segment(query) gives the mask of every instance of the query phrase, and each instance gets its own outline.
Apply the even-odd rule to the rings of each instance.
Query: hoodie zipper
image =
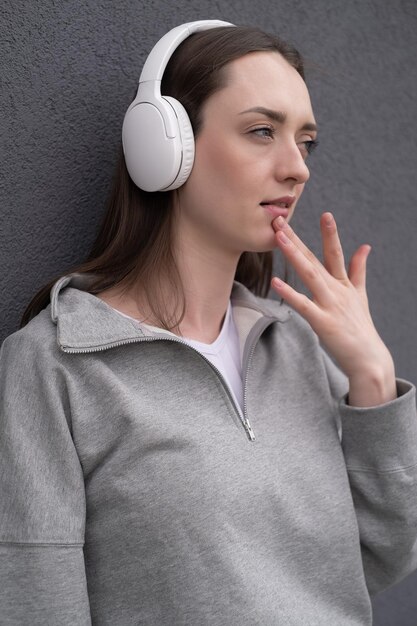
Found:
[[[65,353],[72,354],[86,354],[103,351],[114,348],[135,343],[159,341],[169,341],[181,344],[192,350],[202,358],[207,363],[220,379],[224,389],[244,429],[248,439],[252,442],[256,439],[253,429],[247,416],[246,403],[246,389],[249,367],[249,359],[247,365],[243,385],[244,401],[243,412],[237,405],[231,393],[229,386],[219,369],[214,365],[202,354],[197,350],[185,342],[180,339],[175,339],[167,337],[137,337],[129,339],[115,342],[104,345],[91,348],[73,348],[62,345],[61,348]],[[260,332],[253,343],[250,354],[250,359],[252,357],[256,343],[259,337]]]
[[[262,320],[262,325],[258,329],[256,334],[253,338],[251,344],[245,367],[245,371],[243,374],[243,415],[246,416],[247,414],[247,386],[252,358],[257,344],[259,339],[262,334],[275,320]]]

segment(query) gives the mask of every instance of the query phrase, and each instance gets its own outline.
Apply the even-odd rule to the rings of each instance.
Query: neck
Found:
[[[219,334],[229,301],[238,260],[239,257],[225,254],[221,255],[218,250],[216,251],[201,247],[188,240],[185,247],[185,241],[176,243],[176,260],[183,285],[186,305],[184,318],[181,322],[179,330],[184,337],[210,343],[216,339]]]

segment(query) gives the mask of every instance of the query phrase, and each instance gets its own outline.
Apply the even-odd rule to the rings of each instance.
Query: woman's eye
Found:
[[[300,143],[299,145],[301,153],[306,157],[313,152],[313,151],[317,146],[319,141],[315,140],[311,139],[312,140],[307,140]]]
[[[256,128],[250,131],[250,133],[260,137],[267,138],[273,138],[273,136],[275,131],[272,127],[264,126],[266,127],[262,127]]]

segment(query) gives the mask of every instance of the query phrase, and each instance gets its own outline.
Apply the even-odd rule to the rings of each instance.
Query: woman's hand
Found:
[[[284,300],[306,319],[329,352],[336,360],[349,379],[349,404],[355,406],[375,406],[396,398],[396,386],[393,360],[390,353],[375,329],[369,310],[366,288],[366,263],[371,247],[363,244],[353,255],[347,272],[335,221],[331,213],[324,213],[320,219],[324,264],[306,247],[283,218],[278,218],[273,222],[278,246],[311,293],[311,300],[274,276],[271,286]]]

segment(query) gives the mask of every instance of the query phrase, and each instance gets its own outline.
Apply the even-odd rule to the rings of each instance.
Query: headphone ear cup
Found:
[[[161,191],[166,191],[180,187],[187,179],[193,166],[195,149],[193,131],[187,112],[178,100],[168,96],[156,101],[140,101],[129,109],[123,121],[122,138],[126,164],[129,174],[135,184],[140,188],[148,192]],[[164,120],[167,116],[170,120],[171,126],[174,130],[175,137],[168,137]]]
[[[164,189],[165,191],[178,188],[187,180],[191,172],[194,163],[195,151],[195,143],[193,129],[188,115],[182,104],[177,100],[169,96],[163,96],[162,99],[166,101],[172,106],[178,121],[178,125],[182,148],[182,156],[180,168],[177,176],[173,183]]]
[[[149,192],[164,190],[175,182],[181,169],[182,157],[182,149],[180,132],[177,117],[171,105],[164,101],[138,101],[128,110],[123,121],[122,136],[123,147],[127,169],[132,180],[139,188]],[[165,120],[168,116],[173,136],[168,137]]]

